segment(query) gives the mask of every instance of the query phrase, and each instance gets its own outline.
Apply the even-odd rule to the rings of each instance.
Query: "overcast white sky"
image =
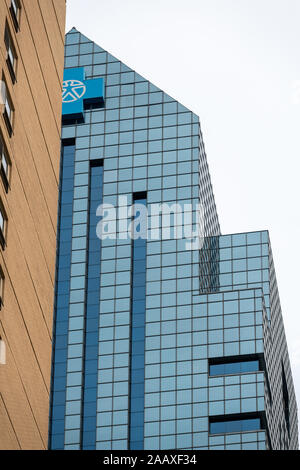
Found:
[[[88,37],[200,116],[201,123],[220,221],[222,234],[266,229],[270,232],[287,338],[297,394],[300,404],[300,334],[299,296],[300,236],[299,203],[300,143],[300,0],[67,0],[67,31],[74,26]]]

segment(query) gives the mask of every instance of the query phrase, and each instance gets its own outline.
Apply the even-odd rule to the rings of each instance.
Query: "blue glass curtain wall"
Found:
[[[75,141],[73,140],[62,141],[62,151],[60,181],[60,196],[58,221],[59,231],[58,229],[59,237],[57,248],[56,285],[55,302],[53,355],[52,356],[52,390],[50,414],[50,449],[64,449],[64,444],[66,392],[67,359],[68,337],[68,308],[70,291],[72,222],[73,208]]]
[[[132,313],[131,322],[131,368],[130,375],[130,420],[129,449],[134,450],[142,450],[144,447],[144,404],[145,358],[145,320],[146,298],[146,240],[140,238],[132,241],[132,302],[131,309]],[[147,205],[147,198],[135,198],[134,202],[137,204]]]
[[[82,423],[82,449],[87,450],[95,449],[96,445],[96,419],[97,397],[98,363],[99,319],[100,285],[100,267],[101,243],[96,233],[96,227],[99,220],[95,217],[98,206],[102,203],[103,187],[103,168],[102,161],[92,161],[90,169],[90,185],[89,220],[88,251],[87,281],[86,302],[85,333],[84,368],[84,381]]]

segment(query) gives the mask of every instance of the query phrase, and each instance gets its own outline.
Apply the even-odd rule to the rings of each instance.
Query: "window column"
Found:
[[[131,353],[130,376],[130,422],[129,445],[129,450],[140,450],[144,448],[144,392],[145,370],[145,324],[146,302],[146,239],[139,238],[132,241],[132,280],[131,313]],[[147,205],[147,200],[145,195],[135,195],[134,202],[141,205]]]
[[[59,223],[58,231],[59,237],[57,246],[56,283],[54,324],[55,325],[53,346],[52,363],[52,384],[51,407],[50,449],[64,449],[66,400],[67,374],[68,335],[69,319],[69,301],[70,291],[71,257],[72,223],[73,208],[74,182],[74,174],[75,140],[62,141],[62,158],[60,182]],[[75,340],[70,334],[69,341],[70,345]]]
[[[88,258],[87,275],[86,298],[85,331],[84,362],[84,389],[82,419],[82,442],[81,447],[85,450],[93,450],[96,446],[96,425],[98,370],[99,315],[100,293],[100,275],[101,243],[96,233],[97,224],[99,220],[96,216],[97,207],[102,203],[103,185],[103,163],[101,160],[91,161],[90,174],[89,224],[88,243]]]

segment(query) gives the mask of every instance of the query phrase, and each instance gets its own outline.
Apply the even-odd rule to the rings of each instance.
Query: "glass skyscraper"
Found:
[[[66,46],[58,237],[49,447],[55,449],[139,450],[144,449],[296,449],[298,445],[296,403],[268,232],[221,235],[198,116],[193,113],[78,32],[73,28],[66,36]],[[128,207],[136,203],[139,214],[156,204],[190,206],[190,226],[195,228],[197,208],[200,204],[203,211],[201,246],[197,249],[188,247],[186,238],[174,236],[177,228],[176,216],[170,215],[171,224],[169,236],[165,236],[163,220],[160,237],[130,237],[128,227],[133,219]],[[109,213],[110,208],[116,208],[119,220],[107,224],[116,235],[99,238],[99,221]]]

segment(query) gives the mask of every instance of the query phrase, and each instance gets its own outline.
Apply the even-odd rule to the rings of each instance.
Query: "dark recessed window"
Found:
[[[8,192],[9,188],[10,167],[11,167],[10,159],[2,137],[0,133],[0,158],[1,164],[0,162],[1,167],[0,170],[1,176],[6,192]]]
[[[5,249],[6,244],[5,237],[7,225],[7,217],[3,207],[2,203],[0,203],[0,243],[3,249]]]
[[[209,371],[209,375],[212,376],[222,375],[239,374],[244,373],[255,372],[261,370],[260,363],[259,359],[251,360],[247,359],[243,360],[239,357],[235,358],[237,359],[233,359],[227,362],[224,362],[224,357],[223,360],[217,361],[217,360],[210,364]]]
[[[17,32],[19,31],[20,16],[21,8],[20,1],[18,0],[11,0],[11,4],[10,9],[11,14],[14,25]]]
[[[6,83],[3,79],[3,81],[5,85],[5,93],[4,108],[4,112],[3,114],[7,129],[10,136],[11,138],[13,131],[13,122],[14,108],[7,87]]]
[[[16,72],[17,56],[15,46],[14,46],[11,34],[9,30],[8,25],[6,25],[5,32],[5,42],[7,54],[6,62],[13,82],[14,84],[16,81]]]
[[[283,405],[284,413],[288,435],[290,435],[290,424],[289,405],[289,396],[287,382],[283,363],[282,361],[282,389]]]
[[[2,269],[0,265],[0,309],[2,308],[3,304],[4,291],[4,287],[5,277]]]
[[[230,419],[224,418],[214,421],[210,421],[210,434],[220,434],[240,432],[254,431],[262,429],[262,425],[260,417],[242,418],[240,415],[239,419]]]

